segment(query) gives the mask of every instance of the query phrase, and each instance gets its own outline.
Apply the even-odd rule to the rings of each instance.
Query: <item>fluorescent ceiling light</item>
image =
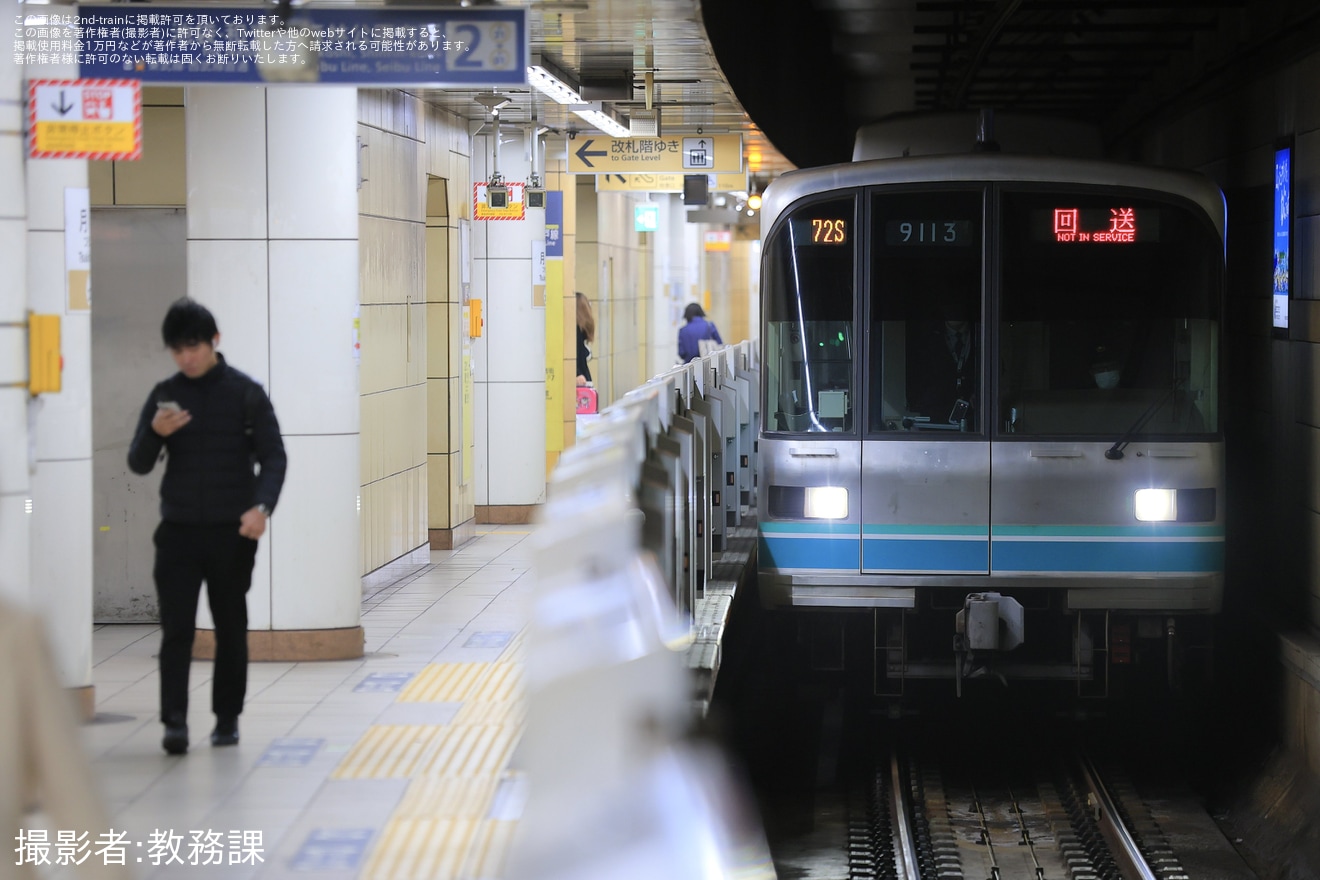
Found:
[[[630,126],[622,123],[609,113],[602,110],[599,104],[585,104],[571,108],[573,113],[606,134],[616,137],[624,138],[632,136]]]
[[[583,100],[580,92],[551,72],[544,66],[537,64],[528,67],[526,72],[528,83],[538,90],[558,103],[566,105],[582,104]]]

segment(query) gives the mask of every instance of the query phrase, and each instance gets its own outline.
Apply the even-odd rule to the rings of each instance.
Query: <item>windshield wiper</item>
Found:
[[[1180,380],[1174,382],[1157,400],[1146,409],[1130,427],[1104,454],[1105,458],[1111,460],[1121,460],[1124,456],[1124,448],[1130,443],[1132,438],[1172,397],[1181,384]]]

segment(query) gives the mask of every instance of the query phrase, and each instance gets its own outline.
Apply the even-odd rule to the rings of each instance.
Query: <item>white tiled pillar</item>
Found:
[[[545,500],[546,472],[545,411],[546,401],[545,356],[545,306],[533,299],[534,243],[544,246],[544,209],[527,209],[525,220],[473,220],[472,297],[483,301],[484,334],[474,341],[475,449],[475,501],[477,522],[529,522],[534,506]],[[498,165],[506,182],[524,182],[530,174],[530,152],[526,135],[516,136],[506,127]],[[472,152],[472,181],[488,181],[492,162],[490,137],[474,137]]]
[[[22,325],[26,318],[26,215],[22,88],[24,68],[7,58],[0,65],[0,266],[5,267],[0,273],[0,561],[0,595],[21,602],[27,602],[30,576],[29,564],[30,518],[26,511],[31,492],[28,464],[27,391],[21,385],[27,380],[26,335]],[[11,23],[22,10],[17,0],[0,0],[0,20]]]
[[[60,315],[61,391],[41,395],[31,407],[28,427],[31,455],[30,578],[30,603],[45,619],[61,680],[82,694],[84,711],[89,715],[95,710],[92,686],[92,428],[90,311],[81,297],[71,297],[66,262],[65,190],[88,190],[87,162],[82,159],[33,159],[26,162],[27,212],[26,282],[28,307],[35,313]],[[77,79],[78,66],[45,64],[28,76]],[[70,17],[76,10],[70,6],[42,6],[38,13]]]
[[[227,361],[266,385],[279,420],[289,463],[282,495],[258,554],[249,602],[251,658],[256,659],[326,659],[361,655],[359,484],[359,380],[353,345],[358,299],[357,94],[352,87],[190,87],[186,94],[188,253],[188,292],[215,312]],[[200,633],[197,653],[205,655],[213,643]],[[199,625],[210,626],[203,608]]]

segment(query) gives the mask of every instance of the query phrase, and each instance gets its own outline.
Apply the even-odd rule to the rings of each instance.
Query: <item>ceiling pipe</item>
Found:
[[[1022,4],[1024,0],[1000,0],[993,12],[989,13],[975,41],[971,57],[964,68],[954,92],[952,103],[953,109],[964,109],[967,94],[976,75],[990,49],[998,39],[1005,26]]]

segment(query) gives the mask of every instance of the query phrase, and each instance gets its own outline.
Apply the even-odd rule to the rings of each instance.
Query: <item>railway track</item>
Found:
[[[989,753],[970,770],[961,766],[947,773],[938,760],[894,753],[851,798],[848,837],[849,877],[863,880],[1190,880],[1132,786],[1120,780],[1111,781],[1084,757],[1019,768],[998,765]]]

